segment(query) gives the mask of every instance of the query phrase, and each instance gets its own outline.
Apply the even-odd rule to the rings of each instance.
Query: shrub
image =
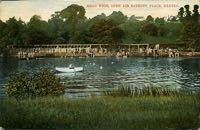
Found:
[[[43,70],[45,71],[42,71],[34,75],[33,80],[34,83],[36,87],[36,95],[39,96],[47,96],[45,95],[52,96],[56,96],[63,95],[64,93],[64,86],[60,83],[60,79],[57,77],[51,72],[47,70]]]
[[[20,98],[31,97],[35,95],[35,87],[32,81],[32,77],[26,72],[21,72],[23,73],[18,73],[11,75],[8,83],[6,86],[6,93],[9,97],[13,97],[18,99]]]
[[[43,96],[56,96],[63,95],[64,93],[64,86],[60,83],[60,79],[57,77],[51,72],[47,70],[43,70],[33,75],[32,75],[29,73],[25,72],[13,74],[10,78],[8,83],[6,86],[6,93],[9,97],[13,97],[17,99],[30,98],[30,97]]]

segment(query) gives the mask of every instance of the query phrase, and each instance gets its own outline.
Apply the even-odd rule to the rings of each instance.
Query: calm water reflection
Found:
[[[200,57],[196,57],[194,58],[129,58],[125,59],[109,58],[48,58],[38,59],[26,61],[14,59],[0,59],[0,95],[3,96],[4,94],[4,85],[6,84],[8,76],[12,73],[27,70],[25,71],[35,72],[43,68],[47,68],[52,70],[56,67],[65,67],[71,64],[84,67],[84,71],[79,73],[73,74],[57,74],[62,80],[66,87],[66,96],[71,97],[82,97],[101,94],[100,92],[117,87],[122,84],[126,84],[135,87],[143,87],[152,84],[163,87],[173,87],[179,88],[196,90],[200,90]]]

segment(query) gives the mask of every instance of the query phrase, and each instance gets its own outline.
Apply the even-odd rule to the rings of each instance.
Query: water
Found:
[[[118,59],[113,57],[114,58],[44,58],[26,61],[25,60],[9,59],[0,59],[0,97],[5,96],[4,87],[7,82],[9,75],[15,72],[24,71],[35,72],[43,68],[47,68],[52,70],[56,67],[67,67],[70,63],[77,67],[80,66],[84,67],[84,71],[74,74],[67,74],[69,73],[61,74],[57,74],[66,87],[65,91],[66,91],[65,95],[70,98],[74,98],[89,97],[93,95],[100,95],[104,91],[110,90],[117,87],[121,85],[129,85],[135,87],[142,87],[147,86],[152,84],[156,86],[165,87],[179,88],[197,91],[200,90],[200,57],[186,58],[136,58],[129,58],[125,59],[121,58]]]

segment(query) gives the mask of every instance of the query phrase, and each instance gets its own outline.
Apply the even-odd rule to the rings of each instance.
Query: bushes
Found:
[[[22,72],[22,73],[12,75],[10,78],[9,82],[6,87],[6,93],[8,96],[18,98],[31,97],[35,95],[34,89],[34,85],[32,81],[32,77],[27,73],[26,72]]]
[[[45,95],[52,96],[58,96],[64,94],[64,86],[60,83],[60,79],[54,75],[54,74],[49,71],[45,70],[46,71],[42,71],[36,74],[35,75],[33,81],[36,87],[36,95],[41,96],[47,96]]]
[[[39,96],[56,96],[63,95],[64,93],[64,86],[60,83],[60,79],[57,77],[51,72],[47,70],[43,70],[33,75],[32,73],[32,75],[26,72],[18,73],[11,76],[7,85],[6,86],[6,93],[9,97],[13,97],[19,99],[34,97]]]

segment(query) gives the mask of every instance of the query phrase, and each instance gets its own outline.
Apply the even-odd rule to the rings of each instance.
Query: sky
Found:
[[[86,17],[91,18],[99,14],[104,13],[109,16],[113,11],[122,11],[125,15],[129,16],[133,15],[146,17],[147,15],[151,15],[154,17],[164,17],[173,16],[177,15],[179,8],[187,4],[188,4],[192,6],[195,4],[200,4],[200,0],[0,0],[0,19],[4,21],[5,21],[14,16],[17,18],[20,18],[25,21],[29,21],[29,20],[32,16],[36,14],[41,16],[43,20],[48,20],[52,14],[56,11],[60,11],[68,6],[72,4],[78,4],[83,6],[86,10]]]

